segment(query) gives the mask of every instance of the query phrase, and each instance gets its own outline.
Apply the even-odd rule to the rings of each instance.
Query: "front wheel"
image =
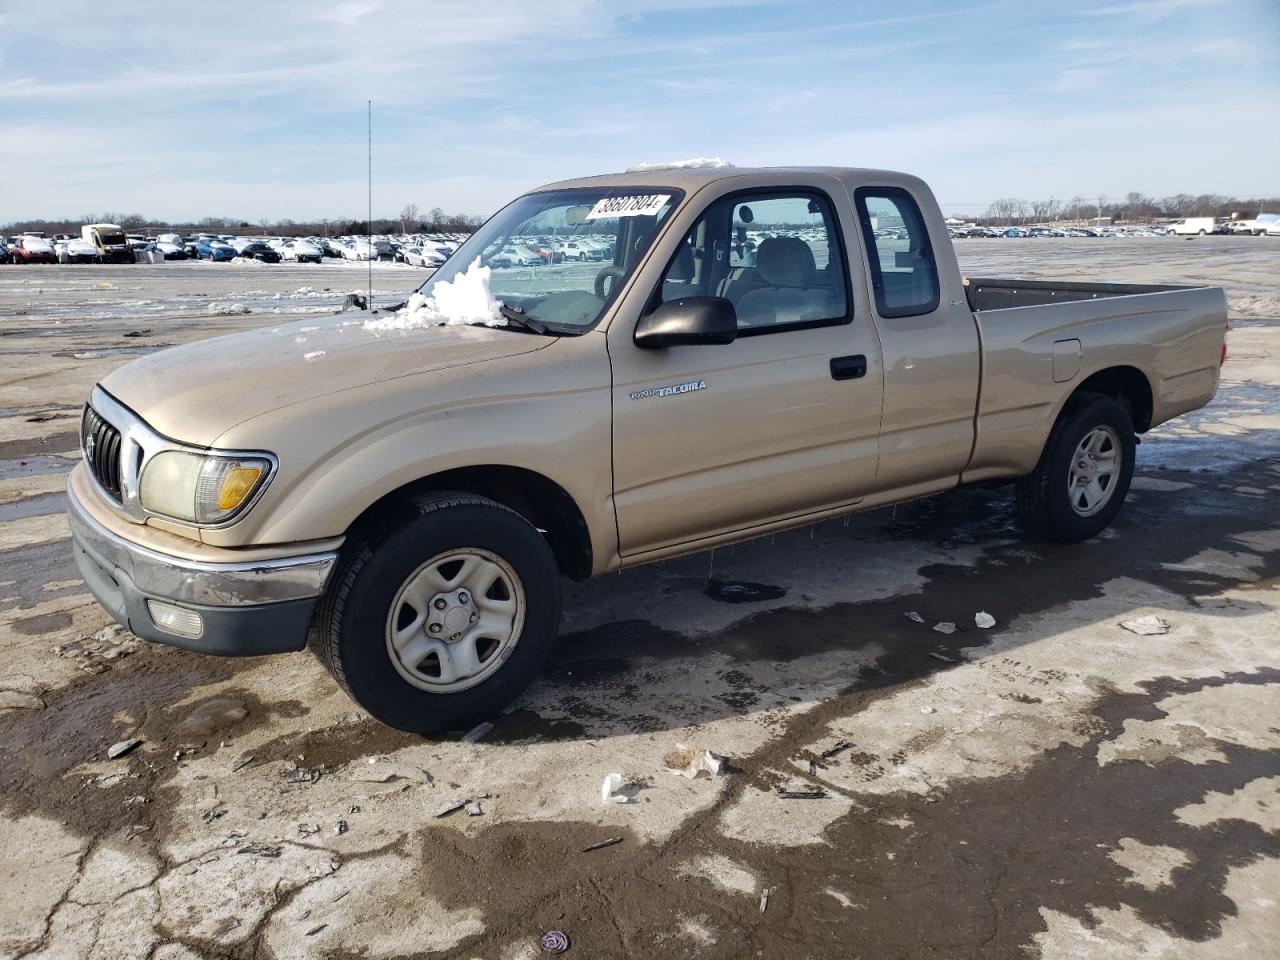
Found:
[[[317,654],[345,691],[374,717],[398,729],[424,734],[467,728],[497,714],[526,688],[538,671],[557,634],[560,615],[560,580],[556,561],[545,539],[520,515],[487,498],[461,493],[443,493],[417,498],[400,517],[351,538],[317,613],[311,642]]]
[[[1115,398],[1098,394],[1081,394],[1069,401],[1054,426],[1034,473],[1017,481],[1016,491],[1019,513],[1029,532],[1054,540],[1076,543],[1097,536],[1112,520],[1123,504],[1133,474],[1136,444],[1130,413]]]

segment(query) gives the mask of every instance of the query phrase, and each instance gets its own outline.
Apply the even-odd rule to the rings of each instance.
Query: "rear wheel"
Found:
[[[557,633],[560,613],[560,578],[554,557],[544,538],[523,517],[487,498],[459,492],[421,497],[396,519],[351,538],[317,613],[311,645],[347,693],[378,720],[400,729],[426,734],[467,727],[495,715],[519,695],[536,674]]]
[[[1081,394],[1069,401],[1052,430],[1035,472],[1017,482],[1017,502],[1022,521],[1029,531],[1049,539],[1067,542],[1083,541],[1096,535],[1110,523],[1122,505],[1132,478],[1136,443],[1130,414],[1115,398],[1098,394]]]

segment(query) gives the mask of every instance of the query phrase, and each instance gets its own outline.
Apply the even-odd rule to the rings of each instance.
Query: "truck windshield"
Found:
[[[581,333],[596,324],[684,195],[673,188],[620,187],[567,189],[524,195],[505,207],[468,239],[418,291],[429,298],[436,284],[456,279],[477,259],[491,270],[490,283],[493,296],[508,307],[515,308],[554,332]]]

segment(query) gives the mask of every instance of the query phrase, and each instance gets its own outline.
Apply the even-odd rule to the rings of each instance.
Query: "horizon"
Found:
[[[540,183],[694,156],[719,156],[739,166],[813,164],[902,169],[930,182],[946,214],[979,215],[1000,197],[1121,200],[1135,190],[1157,199],[1185,192],[1261,199],[1280,196],[1279,170],[1280,10],[1263,0],[1095,0],[1068,12],[999,2],[954,9],[936,2],[907,15],[881,16],[870,3],[808,5],[800,15],[785,4],[718,0],[644,0],[626,7],[580,0],[401,9],[376,0],[322,6],[287,1],[254,8],[229,1],[215,8],[184,8],[179,22],[134,7],[104,12],[85,3],[25,8],[0,14],[0,147],[17,190],[0,201],[0,223],[76,218],[91,210],[136,211],[159,222],[196,221],[210,215],[249,222],[364,219],[366,207],[366,101],[373,100],[373,179],[375,220],[409,205],[483,216]]]

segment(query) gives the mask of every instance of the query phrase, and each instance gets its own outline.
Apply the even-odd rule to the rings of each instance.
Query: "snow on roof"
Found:
[[[719,169],[730,168],[735,165],[720,158],[709,158],[700,157],[691,159],[674,161],[663,163],[645,163],[630,167],[624,172],[635,173],[677,169]]]

